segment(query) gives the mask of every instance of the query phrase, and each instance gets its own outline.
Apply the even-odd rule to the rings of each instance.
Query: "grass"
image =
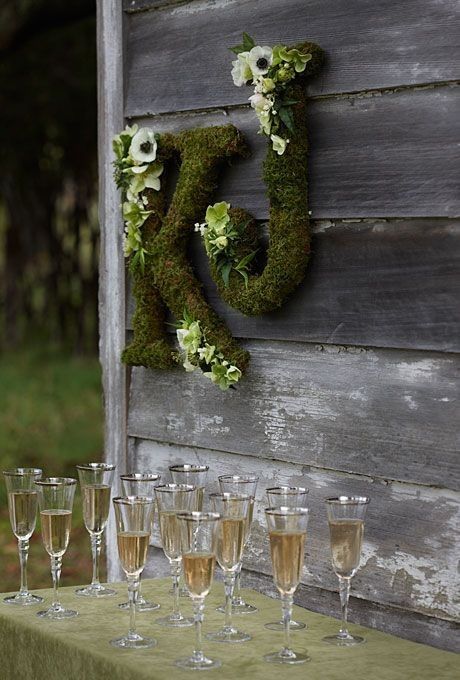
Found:
[[[98,461],[102,456],[103,437],[102,430],[103,416],[99,365],[96,358],[78,358],[51,351],[30,350],[4,353],[0,358],[0,470],[20,466],[41,467],[45,476],[76,476],[75,464],[83,462]],[[91,566],[89,536],[82,522],[80,493],[77,489],[74,506],[73,526],[68,550],[63,559],[62,585],[70,585],[90,582]],[[8,515],[5,485],[0,480],[0,591],[13,591],[19,586],[19,569],[16,540],[11,531]],[[30,589],[51,586],[49,558],[41,543],[39,522],[31,541],[28,572]]]

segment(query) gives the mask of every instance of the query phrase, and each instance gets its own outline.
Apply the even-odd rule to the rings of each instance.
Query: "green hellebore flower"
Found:
[[[275,152],[279,155],[283,155],[285,151],[287,144],[289,140],[286,140],[277,135],[273,134],[272,134],[270,138],[272,142],[272,147]]]
[[[229,383],[234,383],[238,382],[242,375],[241,371],[236,366],[232,365],[227,369],[226,374],[226,379],[227,379]]]
[[[284,62],[293,63],[296,73],[302,73],[305,69],[308,62],[312,59],[312,55],[309,53],[304,53],[294,48],[290,49],[283,47],[278,52],[279,59]]]
[[[230,207],[230,204],[226,202],[215,203],[213,206],[208,206],[206,213],[206,221],[209,227],[218,228],[225,225],[229,222],[230,218],[228,211]]]
[[[200,357],[200,361],[205,361],[209,365],[214,357],[216,347],[208,344],[209,343],[205,343],[205,346],[198,349],[199,357]]]

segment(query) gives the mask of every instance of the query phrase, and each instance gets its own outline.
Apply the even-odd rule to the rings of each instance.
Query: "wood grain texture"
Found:
[[[123,125],[122,95],[123,91],[122,18],[119,0],[97,0],[98,50],[98,113],[99,185],[99,218],[101,226],[99,304],[100,336],[100,350],[105,408],[105,460],[121,465],[125,459],[126,433],[126,379],[125,368],[120,361],[120,355],[125,343],[125,322],[124,258],[122,248],[123,225],[120,213],[120,197],[113,181],[111,141]],[[117,554],[114,522],[111,516],[108,529],[108,555],[109,579],[118,580],[121,576]]]
[[[458,454],[458,375],[460,359],[454,355],[446,356],[415,352],[400,353],[387,350],[369,350],[275,342],[251,341],[243,344],[252,354],[247,375],[235,391],[219,392],[199,373],[188,374],[181,368],[168,372],[133,368],[128,429],[130,435],[155,440],[220,450],[223,458],[229,452],[260,456],[264,460],[274,459],[346,472],[448,487],[454,489],[460,488],[460,462]]]
[[[329,61],[310,87],[311,95],[319,95],[445,81],[458,78],[458,36],[460,12],[456,0],[407,0],[403,3],[386,0],[370,3],[366,0],[310,0],[304,3],[297,0],[266,0],[257,3],[246,0],[199,0],[179,6],[175,5],[162,10],[129,15],[127,36],[129,57],[127,77],[128,112],[132,115],[148,102],[152,112],[176,111],[244,103],[250,94],[249,88],[234,86],[230,75],[232,55],[227,48],[241,42],[242,31],[249,31],[259,44],[294,43],[305,40],[316,42],[325,50]]]
[[[390,483],[379,477],[370,478],[357,475],[346,475],[333,471],[273,461],[269,462],[258,457],[235,455],[223,456],[217,451],[165,445],[143,440],[136,442],[132,464],[138,469],[153,469],[168,475],[167,467],[174,462],[201,462],[211,466],[209,489],[216,488],[218,474],[255,473],[259,475],[254,521],[250,542],[244,560],[245,567],[264,574],[272,574],[264,511],[267,506],[265,490],[280,483],[309,487],[308,506],[310,511],[306,559],[301,581],[305,585],[333,592],[337,591],[337,579],[330,564],[329,537],[324,498],[330,496],[358,494],[371,496],[366,523],[365,537],[360,568],[353,580],[354,597],[385,605],[401,607],[411,611],[447,619],[458,619],[460,601],[458,597],[455,572],[460,546],[460,493],[447,490],[402,483]]]
[[[190,256],[199,278],[203,283],[207,300],[225,320],[235,337],[405,348],[460,352],[460,222],[441,220],[410,220],[387,222],[383,220],[359,222],[321,222],[313,225],[313,255],[305,281],[280,310],[260,317],[246,317],[223,302],[210,275],[208,263],[199,235],[195,234],[191,240]],[[129,294],[127,324],[130,329],[135,302]]]
[[[460,87],[445,86],[429,90],[407,91],[374,96],[313,101],[307,112],[310,144],[309,177],[309,201],[313,218],[395,217],[456,216],[460,214],[460,195],[457,178],[460,174],[460,159],[457,148],[460,131],[460,119],[458,115]],[[257,120],[251,109],[244,109],[143,118],[136,121],[160,131],[177,131],[189,128],[232,123],[242,130],[249,142],[253,153],[249,160],[235,161],[231,168],[224,170],[217,197],[243,207],[260,219],[268,218],[268,201],[262,178],[262,163],[266,153],[267,138],[257,134]],[[146,97],[139,112],[143,115],[149,111],[150,102]],[[127,115],[133,115],[128,106]]]
[[[353,590],[349,602],[349,620],[355,623],[381,630],[399,637],[458,653],[460,637],[460,625],[456,622],[424,615],[394,607],[354,597]],[[300,584],[294,598],[296,604],[304,607],[309,610],[339,618],[339,593]],[[255,589],[269,596],[280,597],[275,591],[272,578],[267,575],[245,570],[243,577],[243,583],[244,587]]]

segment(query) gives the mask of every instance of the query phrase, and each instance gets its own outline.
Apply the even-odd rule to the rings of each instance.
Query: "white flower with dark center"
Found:
[[[238,55],[236,60],[232,62],[233,68],[231,72],[234,84],[239,87],[245,85],[253,76],[251,68],[248,63],[247,57],[248,59],[249,52],[243,52]]]
[[[154,161],[156,157],[157,145],[154,132],[147,128],[142,128],[133,136],[129,150],[129,154],[135,162],[142,165]]]
[[[248,63],[255,78],[256,77],[265,75],[268,71],[272,63],[273,57],[273,53],[271,48],[267,46],[262,47],[260,46],[255,46],[250,51],[247,58]]]

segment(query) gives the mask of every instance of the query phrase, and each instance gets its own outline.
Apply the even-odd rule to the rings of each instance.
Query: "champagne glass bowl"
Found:
[[[76,589],[75,593],[79,596],[99,598],[116,595],[116,591],[101,584],[99,578],[99,563],[102,544],[102,537],[108,521],[110,506],[111,487],[116,466],[111,464],[101,463],[89,463],[76,466],[79,476],[83,505],[83,517],[85,526],[90,536],[92,554],[93,570],[91,585]]]
[[[4,598],[4,603],[11,605],[27,606],[43,602],[43,598],[29,592],[27,581],[27,566],[29,547],[29,541],[35,529],[37,510],[37,494],[34,483],[42,477],[42,470],[37,468],[16,468],[3,472],[7,489],[10,521],[13,532],[17,539],[21,572],[20,590],[17,594]]]

